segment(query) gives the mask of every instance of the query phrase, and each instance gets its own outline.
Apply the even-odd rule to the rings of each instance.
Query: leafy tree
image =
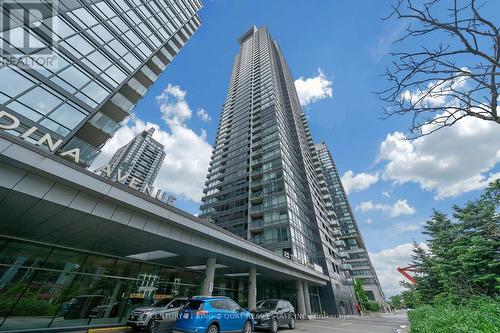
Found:
[[[427,244],[429,252],[415,242],[412,258],[412,264],[416,266],[418,273],[416,277],[417,286],[407,284],[408,290],[401,295],[406,304],[410,307],[407,301],[414,306],[421,302],[426,304],[447,301],[455,303],[460,303],[475,296],[485,296],[494,297],[499,294],[500,258],[500,230],[499,226],[500,218],[500,179],[490,184],[482,196],[477,200],[467,202],[463,207],[453,206],[453,220],[449,219],[445,214],[435,211],[424,227],[424,234],[429,237]]]
[[[364,291],[362,282],[358,279],[354,279],[354,287],[356,295],[358,302],[362,308],[362,309],[366,309],[366,307],[365,307],[368,302],[368,298],[365,291]]]
[[[398,310],[402,308],[403,306],[403,301],[401,295],[397,295],[390,297],[390,302],[393,308]]]
[[[405,282],[401,282],[401,283],[406,289],[401,292],[401,297],[403,301],[405,307],[412,309],[422,304],[421,299],[421,297],[419,291],[416,286],[411,283]]]

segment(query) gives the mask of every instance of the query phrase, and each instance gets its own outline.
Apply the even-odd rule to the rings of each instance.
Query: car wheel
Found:
[[[217,325],[213,324],[212,324],[208,327],[207,332],[208,333],[219,333],[219,329]]]
[[[146,328],[146,332],[151,333],[153,330],[154,320],[152,319],[150,319],[148,323]]]
[[[249,333],[253,332],[253,330],[252,323],[250,321],[246,321],[244,326],[243,333]]]
[[[273,318],[271,322],[270,328],[270,332],[272,333],[276,333],[278,330],[278,322],[276,318]]]
[[[295,318],[293,317],[291,317],[288,325],[290,329],[295,329]]]

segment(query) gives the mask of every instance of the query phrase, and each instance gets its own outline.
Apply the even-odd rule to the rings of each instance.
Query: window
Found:
[[[65,103],[53,112],[49,117],[53,120],[70,129],[73,129],[79,122],[85,118],[85,115],[74,107],[68,103]]]
[[[240,306],[233,301],[231,300],[227,300],[223,301],[226,303],[226,309],[230,310],[231,311],[236,311],[240,309]]]
[[[13,97],[21,93],[29,88],[35,84],[18,73],[12,69],[8,67],[4,67],[0,69],[0,77],[2,78],[0,81],[0,91],[5,94],[10,95],[8,96]]]
[[[64,80],[68,83],[71,84],[74,88],[79,89],[83,86],[89,81],[90,81],[90,77],[87,75],[83,73],[83,69],[80,67],[75,65],[69,67],[57,75],[62,79]]]
[[[210,301],[211,306],[215,309],[227,310],[227,304],[222,300],[216,300],[211,302]]]
[[[30,107],[36,111],[42,114],[47,114],[51,111],[62,102],[61,96],[49,88],[36,87],[31,90],[18,99],[22,103]]]

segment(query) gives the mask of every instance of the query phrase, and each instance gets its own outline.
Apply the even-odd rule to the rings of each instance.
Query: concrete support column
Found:
[[[203,281],[202,288],[202,295],[205,296],[211,296],[213,291],[214,279],[215,274],[216,258],[208,258],[206,264],[205,274],[206,276]]]
[[[303,281],[303,289],[305,305],[306,314],[308,315],[311,314],[311,309],[309,291],[307,282]]]
[[[248,309],[251,310],[256,308],[257,290],[257,279],[256,268],[251,268],[249,272],[249,277],[248,286],[249,290],[248,295]]]
[[[297,308],[296,310],[299,317],[301,319],[305,316],[306,312],[304,296],[303,285],[302,281],[298,280],[296,281],[297,303]]]

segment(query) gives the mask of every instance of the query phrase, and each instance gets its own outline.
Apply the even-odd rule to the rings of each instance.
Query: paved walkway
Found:
[[[295,332],[331,333],[392,333],[397,332],[404,333],[408,333],[408,320],[405,312],[398,312],[396,313],[375,315],[369,316],[350,316],[345,319],[319,319],[307,321],[299,321],[295,330]],[[281,329],[282,332],[287,331],[292,332],[292,331]]]

